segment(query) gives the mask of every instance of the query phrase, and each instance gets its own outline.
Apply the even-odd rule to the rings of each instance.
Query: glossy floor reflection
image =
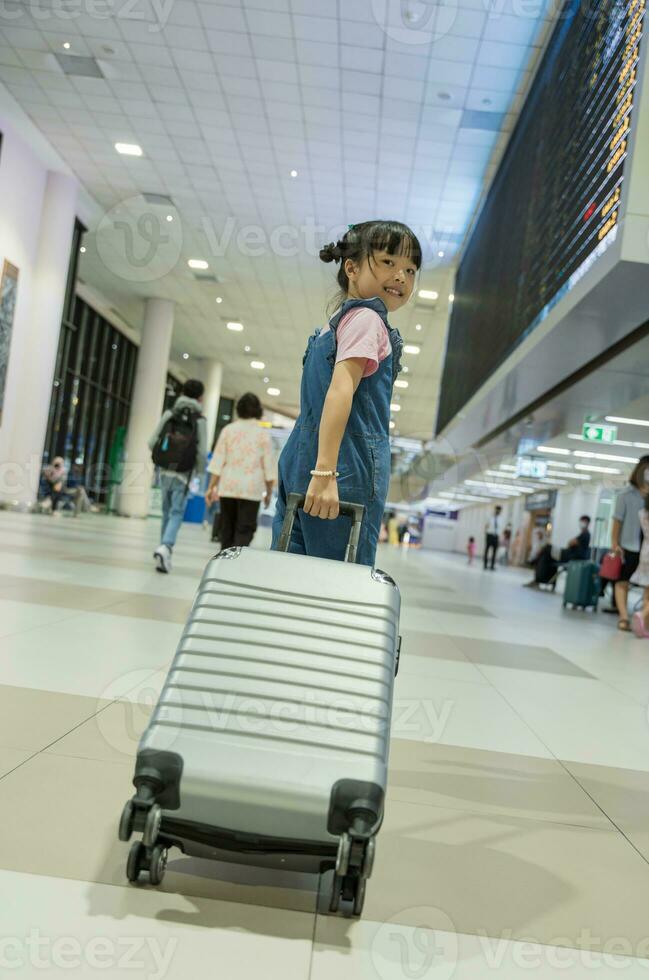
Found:
[[[649,969],[649,730],[647,715],[649,644],[616,631],[614,617],[562,610],[560,597],[522,589],[527,573],[503,567],[493,574],[466,567],[461,557],[381,548],[379,562],[402,588],[402,658],[396,688],[388,801],[363,921],[349,924],[317,913],[317,877],[198,862],[171,851],[168,873],[160,890],[127,885],[124,870],[128,846],[116,840],[117,818],[130,791],[135,752],[178,641],[200,574],[214,547],[201,527],[184,526],[170,577],[156,574],[151,558],[157,523],[94,517],[52,519],[0,512],[0,807],[4,817],[0,845],[0,881],[3,897],[3,969],[18,977],[41,976],[40,954],[52,976],[96,974],[112,977],[123,974],[129,949],[133,976],[258,978],[405,980],[410,977],[461,978],[548,976],[646,976]],[[44,941],[39,953],[28,940],[33,929]],[[268,533],[261,530],[254,547],[268,547]]]

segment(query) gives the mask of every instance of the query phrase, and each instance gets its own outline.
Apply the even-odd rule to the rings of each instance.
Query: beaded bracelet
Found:
[[[311,476],[320,477],[336,477],[336,479],[340,475],[338,471],[325,471],[311,470],[310,473]]]

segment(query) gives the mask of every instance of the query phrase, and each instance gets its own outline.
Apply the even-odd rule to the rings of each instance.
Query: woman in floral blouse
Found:
[[[208,505],[220,500],[221,511],[220,536],[222,550],[232,547],[250,545],[256,531],[260,501],[268,506],[275,479],[276,466],[269,432],[258,424],[264,412],[259,398],[254,393],[246,393],[237,402],[238,419],[224,428],[221,432],[208,469],[212,478],[205,498]]]

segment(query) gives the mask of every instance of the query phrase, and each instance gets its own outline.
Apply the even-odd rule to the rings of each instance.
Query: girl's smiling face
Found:
[[[418,268],[409,255],[392,254],[383,250],[375,250],[370,258],[365,258],[359,267],[350,259],[345,260],[345,268],[349,281],[349,298],[367,299],[377,296],[384,302],[389,312],[394,312],[404,306],[412,294]]]

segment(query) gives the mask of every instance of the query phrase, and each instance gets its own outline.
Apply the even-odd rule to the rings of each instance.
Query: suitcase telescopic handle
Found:
[[[339,512],[341,516],[347,516],[351,518],[352,522],[351,530],[345,554],[345,562],[356,562],[361,528],[365,510],[364,505],[340,501],[339,506]],[[291,536],[297,510],[305,504],[305,495],[298,493],[289,493],[287,500],[287,507],[277,547],[278,551],[288,551]]]

